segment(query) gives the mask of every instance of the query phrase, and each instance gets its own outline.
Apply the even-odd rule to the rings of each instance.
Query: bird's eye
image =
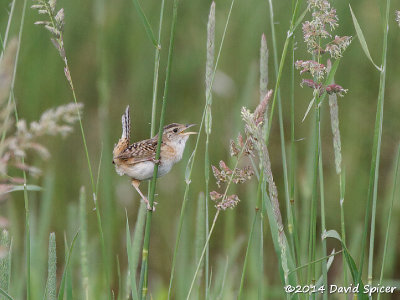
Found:
[[[177,133],[178,129],[176,128],[172,130],[174,131],[172,132]]]

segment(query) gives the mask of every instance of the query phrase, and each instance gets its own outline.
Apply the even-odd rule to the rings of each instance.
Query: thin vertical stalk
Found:
[[[122,298],[122,290],[123,292],[122,283],[122,278],[121,274],[119,258],[117,254],[116,257],[116,265],[117,269],[118,287],[118,293],[117,300],[121,300]]]
[[[150,136],[153,137],[156,131],[156,122],[157,102],[158,86],[159,72],[160,60],[161,56],[160,53],[161,47],[156,47],[155,52],[154,72],[153,79],[153,89],[152,104],[151,121]],[[158,45],[161,45],[161,37],[163,22],[163,18],[165,9],[165,0],[162,0],[161,3],[159,23],[158,36]],[[135,237],[137,232],[142,232],[146,222],[146,218],[138,216],[135,229]],[[140,288],[143,285],[144,273],[141,272],[139,284]],[[148,186],[148,196],[151,192],[151,183]],[[142,295],[139,291],[139,296],[141,300]],[[136,289],[136,285],[134,288]]]
[[[86,137],[83,126],[82,118],[80,110],[79,110],[77,98],[68,62],[67,56],[65,55],[63,30],[52,40],[59,52],[62,59],[64,63],[64,73],[67,80],[70,86],[73,98],[77,108],[77,114],[81,133],[82,141],[85,153],[89,174],[92,192],[93,200],[94,201],[98,227],[100,238],[102,257],[104,267],[105,285],[108,291],[108,297],[111,298],[111,294],[109,290],[110,284],[109,272],[107,263],[107,255],[105,246],[104,235],[102,226],[100,209],[99,204],[97,197],[97,192],[88,149]],[[44,1],[43,4],[50,20],[50,22],[53,28],[59,28],[60,26],[57,20],[53,10],[48,2]]]
[[[362,274],[368,228],[369,217],[372,201],[372,213],[370,237],[369,257],[368,264],[368,283],[372,282],[373,274],[373,255],[374,249],[375,227],[376,204],[378,184],[379,171],[380,155],[382,132],[384,98],[386,74],[387,45],[388,37],[389,23],[388,25],[389,16],[390,0],[386,0],[386,12],[382,26],[383,30],[382,62],[380,77],[380,81],[376,117],[374,132],[374,139],[371,164],[368,193],[367,203],[364,228],[362,242],[362,246],[359,271],[357,281],[360,281]]]
[[[155,48],[154,74],[153,75],[153,89],[152,104],[151,121],[150,136],[153,137],[156,131],[156,119],[157,105],[158,85],[159,73],[160,59],[161,57],[160,52],[161,48],[160,46]],[[135,229],[135,235],[134,242],[139,240],[139,233],[142,233],[145,225],[146,219],[144,213],[141,213],[145,206],[143,206],[137,218]],[[159,22],[158,37],[157,44],[161,45],[161,37],[163,22],[163,18],[165,9],[165,0],[161,0],[161,4]],[[144,272],[140,277],[139,286],[142,286],[144,277]],[[150,196],[151,190],[151,186],[149,183],[148,188],[148,193]],[[137,290],[137,286],[131,288],[133,289]],[[139,297],[141,298],[141,293],[139,293]]]
[[[301,1],[297,0],[294,6],[292,17],[288,33],[285,42],[282,53],[280,62],[278,67],[277,48],[277,44],[275,34],[272,0],[269,0],[270,18],[270,23],[272,36],[272,40],[274,52],[274,61],[276,80],[274,92],[267,126],[265,142],[268,145],[274,110],[276,99],[278,95],[279,124],[281,141],[281,148],[284,178],[285,194],[287,215],[288,217],[288,224],[292,253],[295,252],[293,233],[293,217],[290,209],[288,179],[286,157],[285,142],[283,126],[283,120],[280,95],[280,81],[283,71],[284,62],[285,62],[290,40],[293,36],[293,32],[295,28],[295,22]]]
[[[82,119],[78,107],[77,112],[80,125],[82,139],[86,155],[86,158],[88,166],[90,176],[92,191],[93,199],[95,206],[96,216],[99,233],[102,252],[102,257],[104,264],[104,272],[106,284],[106,288],[109,289],[110,285],[110,273],[108,269],[108,265],[105,263],[107,260],[106,256],[105,243],[101,217],[99,204],[97,198],[96,188],[93,175],[87,144],[85,135],[83,127]],[[70,82],[73,98],[76,105],[78,104],[76,95],[72,80]],[[67,70],[70,70],[66,61],[65,61]],[[111,298],[110,292],[108,291],[109,298]]]
[[[77,113],[85,155],[89,173],[91,187],[93,199],[95,207],[96,214],[101,246],[102,258],[103,263],[104,267],[105,285],[108,291],[109,298],[111,298],[111,294],[109,290],[110,284],[109,271],[108,266],[106,262],[108,261],[107,256],[105,245],[104,236],[101,219],[100,206],[97,197],[97,192],[88,149],[86,137],[83,126],[82,118],[80,110],[79,110],[77,98],[71,74],[69,66],[67,57],[64,52],[64,40],[63,33],[62,31],[52,40],[59,52],[63,49],[61,57],[64,63],[64,73],[67,80],[70,86],[73,98],[77,108]],[[44,1],[43,4],[44,5],[51,23],[52,27],[56,28],[59,27],[59,23],[55,19],[54,13],[48,2]]]
[[[192,282],[187,295],[186,300],[188,300],[190,299],[190,295],[192,291],[200,266],[205,254],[207,248],[209,244],[210,239],[215,227],[216,222],[218,218],[220,211],[218,209],[215,215],[209,232],[202,252],[194,274]]]
[[[212,102],[212,78],[214,66],[215,33],[215,2],[212,2],[210,9],[209,17],[207,27],[207,43],[206,47],[207,51],[206,66],[206,76],[205,74],[206,90],[205,92],[206,96],[206,104],[205,127],[206,138],[205,151],[205,203],[208,203],[209,197],[210,164],[209,155],[209,138],[211,134],[212,126],[212,112],[211,108]],[[208,299],[209,293],[208,283],[209,279],[209,248],[208,245],[206,250],[205,267],[205,299]],[[208,220],[206,220],[206,234],[208,234]]]
[[[308,270],[308,283],[311,279],[311,284],[315,286],[315,276],[316,278],[315,270],[316,246],[316,238],[317,216],[318,185],[319,164],[321,152],[320,143],[320,102],[320,96],[318,90],[314,90],[315,123],[314,150],[314,159],[313,184],[311,206],[310,236],[309,253],[309,262],[310,264]],[[317,62],[320,63],[320,54],[318,51],[317,58]],[[311,298],[315,299],[315,294],[313,294]],[[319,47],[321,42],[321,38],[319,38]],[[314,80],[317,82],[316,77]]]
[[[160,154],[162,138],[162,135],[165,117],[169,82],[171,74],[172,59],[174,47],[175,33],[177,19],[178,5],[179,0],[174,0],[173,5],[173,12],[171,28],[170,40],[167,64],[163,99],[162,104],[158,134],[158,141],[155,159],[157,160],[160,158]],[[140,287],[141,295],[140,299],[146,299],[148,288],[148,258],[150,238],[151,225],[152,215],[152,211],[148,209],[146,217],[146,222],[144,240],[143,244],[142,257],[141,276],[143,280],[141,278]],[[155,164],[154,169],[153,176],[150,187],[149,202],[150,206],[153,206],[156,184],[158,169],[158,164]]]
[[[155,51],[155,61],[154,65],[153,86],[152,106],[151,119],[151,129],[150,133],[152,138],[155,135],[156,125],[157,100],[158,90],[159,66],[160,64],[160,52],[161,48],[156,46]],[[161,45],[161,36],[163,21],[165,2],[165,0],[161,0],[161,4],[158,34],[158,45]],[[149,186],[149,194],[150,192],[150,184]]]
[[[8,20],[7,25],[5,32],[4,38],[2,42],[2,47],[0,55],[0,60],[2,59],[4,52],[5,49],[7,45],[9,31],[10,29],[10,27],[14,13],[15,4],[16,0],[13,0],[11,5],[11,9],[10,11]]]
[[[261,208],[260,221],[260,239],[259,260],[259,277],[258,282],[259,280],[258,295],[258,300],[260,300],[264,299],[264,289],[265,285],[264,276],[264,232],[263,223],[264,211],[264,207],[262,203],[260,203]],[[260,201],[262,202],[261,190],[260,193]]]
[[[321,220],[321,229],[322,235],[325,231],[326,233],[325,211],[325,207],[324,186],[323,167],[322,162],[322,149],[319,153],[319,172],[320,194],[320,198]],[[322,240],[322,257],[324,258],[322,261],[322,269],[323,283],[326,291],[327,289],[328,280],[327,273],[327,249],[326,240],[324,237]],[[328,299],[328,293],[323,293],[323,299],[326,300]],[[318,140],[321,150],[321,136],[319,134],[319,142]]]
[[[290,208],[289,197],[289,188],[288,179],[287,164],[286,155],[285,138],[283,124],[283,118],[281,96],[280,92],[280,88],[278,85],[277,89],[278,109],[278,117],[280,137],[282,162],[283,174],[284,187],[286,208],[288,225],[288,230],[290,238],[291,249],[294,249],[293,228],[293,221]],[[277,46],[273,16],[272,0],[269,0],[270,9],[271,13],[270,22],[271,29],[273,50],[274,66],[276,78],[278,77],[279,68],[278,63],[278,57]],[[271,106],[271,113],[273,108]]]
[[[389,240],[389,235],[391,223],[393,207],[396,192],[398,173],[399,165],[400,149],[400,145],[399,145],[396,158],[394,174],[394,178],[393,185],[391,201],[389,210],[388,217],[386,232],[384,247],[382,263],[380,276],[379,283],[381,286],[382,282],[385,264],[387,249],[388,244]],[[380,298],[380,293],[378,293],[378,295],[377,299],[379,300]]]
[[[191,293],[198,273],[207,248],[209,244],[210,239],[215,227],[220,211],[220,209],[218,209],[215,215],[209,232],[204,246],[195,271],[190,287],[188,294],[186,299],[189,300],[190,299],[190,295]],[[223,201],[226,199],[227,193],[232,182],[234,174],[234,172],[233,171],[231,176],[230,176],[228,181],[221,201]],[[240,159],[246,147],[244,145],[238,155],[238,158],[235,165],[233,169],[234,171],[237,167]],[[247,138],[244,144],[245,145],[246,145],[248,141]]]
[[[293,227],[294,247],[293,251],[295,252],[294,258],[296,259],[296,265],[301,265],[299,244],[298,231],[296,220],[295,197],[295,181],[296,159],[295,122],[295,110],[294,99],[295,101],[294,93],[295,89],[294,84],[294,79],[295,69],[294,65],[295,59],[295,37],[293,37],[291,41],[291,62],[290,85],[290,135],[291,139],[290,148],[290,166],[289,183],[290,188],[289,191],[289,195],[291,214]],[[292,6],[294,10],[294,0],[292,0]],[[302,276],[299,274],[298,278],[301,280]]]
[[[320,110],[318,101],[316,98],[315,105],[315,126],[314,149],[314,154],[313,186],[312,190],[311,211],[309,245],[309,261],[307,281],[309,283],[311,279],[311,284],[315,284],[315,264],[314,264],[316,253],[315,254],[316,242],[316,222],[317,208],[318,176],[319,154],[320,149],[319,148],[320,122]]]
[[[99,103],[98,107],[99,125],[101,136],[101,143],[106,146],[101,149],[105,154],[100,159],[100,163],[103,163],[103,168],[101,174],[99,165],[99,175],[96,181],[100,181],[100,174],[102,175],[100,187],[100,192],[102,196],[102,203],[104,203],[103,220],[107,225],[104,229],[105,241],[106,260],[102,263],[107,266],[105,271],[113,269],[113,257],[112,253],[115,245],[115,239],[114,239],[116,223],[116,201],[113,201],[113,175],[113,166],[109,162],[109,158],[112,157],[112,148],[108,146],[111,144],[110,137],[110,131],[109,104],[110,100],[109,73],[109,64],[106,37],[107,39],[105,22],[106,18],[105,13],[107,9],[105,0],[99,0],[95,2],[95,14],[97,39],[96,56],[98,69],[97,86]],[[96,190],[96,194],[98,194],[97,190],[98,184]]]
[[[257,217],[258,209],[256,209],[256,212],[253,218],[253,220],[251,228],[247,246],[246,251],[241,277],[241,278],[238,295],[237,299],[239,300],[242,299],[243,287],[244,286],[245,272],[246,270],[249,253],[253,237],[254,228],[256,223]]]
[[[280,94],[280,89],[279,89],[281,77],[283,72],[283,67],[285,62],[288,49],[290,40],[293,36],[293,32],[295,28],[295,23],[299,8],[302,1],[300,0],[296,0],[296,2],[293,13],[288,33],[284,44],[277,74],[273,97],[272,102],[266,135],[266,143],[268,144],[269,137],[270,131],[272,124],[272,116],[273,118],[275,104],[278,92],[278,90]],[[274,27],[273,12],[272,0],[269,0],[270,15],[270,19],[272,31]],[[276,44],[275,38],[273,34],[273,44]]]
[[[29,300],[31,297],[31,268],[30,257],[31,253],[30,234],[30,221],[29,202],[27,188],[27,180],[26,171],[23,169],[24,191],[25,220],[25,229],[26,263],[26,299]],[[9,104],[13,101],[14,106],[15,118],[17,124],[18,122],[18,115],[17,108],[14,96],[14,88],[17,69],[19,58],[19,54],[20,50],[24,24],[26,8],[27,0],[24,0],[18,38],[18,43],[14,65],[13,76],[12,78],[10,91]],[[21,159],[23,166],[24,164],[24,156]],[[5,134],[3,131],[3,138]]]
[[[345,185],[345,180],[344,171],[342,170],[339,177],[340,179],[340,204],[341,224],[341,232],[342,241],[346,246],[346,233],[345,226],[344,205]],[[344,286],[347,286],[348,282],[347,275],[347,264],[345,259],[343,259],[343,274]]]
[[[174,272],[176,263],[177,254],[180,242],[181,234],[183,225],[184,215],[185,210],[189,192],[193,167],[194,162],[201,135],[201,133],[205,119],[206,109],[206,105],[203,110],[202,118],[200,124],[199,129],[199,133],[197,136],[195,147],[189,160],[186,171],[185,177],[186,185],[182,204],[181,208],[179,221],[172,262],[172,265],[170,275],[170,280],[168,294],[168,300],[171,299],[172,285],[174,276]],[[210,92],[211,93],[214,80],[219,60],[224,42],[232,11],[235,0],[232,0],[228,14],[223,33],[220,45],[217,56],[215,62],[214,70],[212,76]]]

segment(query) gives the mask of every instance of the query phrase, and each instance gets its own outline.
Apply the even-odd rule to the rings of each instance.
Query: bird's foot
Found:
[[[153,206],[151,206],[149,200],[145,197],[143,197],[143,200],[146,205],[146,209],[150,211],[153,211],[154,212],[156,208],[155,206],[159,203],[155,202],[153,202]]]
[[[158,165],[161,163],[160,159],[153,159],[153,162]]]

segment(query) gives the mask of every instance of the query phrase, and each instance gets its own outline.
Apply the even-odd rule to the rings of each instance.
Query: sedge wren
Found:
[[[180,161],[182,157],[186,142],[191,134],[196,134],[196,132],[185,132],[185,130],[196,124],[184,124],[173,123],[168,125],[163,128],[162,141],[159,160],[155,159],[158,140],[158,134],[150,139],[140,141],[130,144],[130,118],[129,107],[128,105],[125,112],[122,116],[122,135],[118,142],[115,146],[113,152],[113,161],[117,173],[121,176],[126,175],[131,178],[133,187],[136,189],[146,204],[148,210],[153,210],[148,200],[139,189],[139,185],[141,181],[150,180],[153,176],[154,168],[155,164],[159,164],[157,176],[159,177],[168,173],[174,164]]]

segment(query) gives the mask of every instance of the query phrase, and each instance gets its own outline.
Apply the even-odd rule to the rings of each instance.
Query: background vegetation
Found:
[[[59,285],[63,276],[64,258],[77,230],[82,228],[79,217],[79,191],[83,185],[86,189],[85,215],[87,219],[89,299],[105,299],[109,290],[116,296],[126,295],[128,263],[126,244],[126,212],[133,232],[138,215],[140,199],[127,178],[117,176],[112,165],[112,148],[119,138],[121,129],[120,117],[126,106],[131,105],[132,137],[134,141],[149,138],[153,94],[154,46],[149,39],[132,0],[60,1],[57,5],[65,11],[64,43],[77,97],[85,106],[82,116],[93,172],[98,182],[98,201],[104,235],[106,253],[102,252],[85,153],[78,127],[66,138],[55,137],[41,141],[50,148],[51,158],[44,160],[32,154],[27,157],[29,164],[40,167],[44,173],[37,178],[28,175],[28,183],[43,187],[42,191],[29,191],[31,242],[31,299],[42,298],[46,286],[49,234],[54,231],[57,248],[57,277]],[[253,111],[259,102],[259,63],[261,34],[265,33],[269,52],[269,89],[275,87],[269,1],[249,0],[234,3],[214,82],[212,110],[213,127],[209,139],[209,161],[216,166],[220,160],[230,161],[229,144],[244,127],[239,110],[245,105]],[[379,74],[365,56],[359,41],[355,38],[343,57],[335,75],[335,81],[349,90],[345,97],[338,99],[346,189],[344,209],[348,249],[358,265],[367,199],[379,81]],[[165,122],[200,123],[205,100],[206,35],[210,1],[180,1]],[[14,92],[19,116],[28,121],[38,120],[44,110],[74,101],[63,72],[63,62],[49,40],[49,32],[32,24],[40,18],[35,10],[26,8]],[[210,299],[232,299],[237,296],[248,241],[258,203],[258,181],[254,178],[245,184],[233,187],[241,200],[235,209],[221,212],[210,242],[209,255]],[[400,68],[399,64],[400,30],[395,20],[395,3],[390,7],[384,115],[380,161],[374,260],[374,280],[379,279],[388,215],[392,193],[396,151],[400,138],[399,118]],[[185,187],[186,165],[196,142],[193,136],[189,141],[182,161],[166,176],[158,180],[156,193],[157,209],[153,216],[148,268],[150,294],[155,299],[166,299],[177,229]],[[314,118],[312,114],[302,121],[312,96],[311,89],[300,87],[301,78],[296,70],[294,80],[296,157],[295,180],[296,208],[301,248],[306,250],[308,241],[309,203],[313,187],[313,134]],[[204,155],[205,139],[203,131],[193,170],[174,279],[173,299],[185,298],[199,257],[197,241],[196,219],[198,215],[198,199],[204,199]],[[262,285],[263,299],[281,299],[285,297],[279,274],[279,262],[273,246],[269,226],[265,215],[263,221],[257,220],[249,253],[242,299],[258,299]],[[12,267],[9,294],[18,299],[26,298],[25,226],[24,192],[14,192],[0,202],[0,213],[12,238]],[[324,175],[326,228],[340,231],[339,179],[336,175],[328,105],[321,105],[321,132]],[[350,3],[364,33],[373,60],[380,62],[383,35],[380,10],[384,10],[386,1],[368,0]],[[400,242],[399,235],[400,201],[396,193],[383,283],[400,288]],[[278,189],[284,226],[287,226],[278,118],[275,112],[268,146],[274,176]],[[156,129],[159,115],[166,68],[172,18],[172,0],[166,0],[161,38],[159,90]],[[273,1],[278,60],[281,55],[292,15],[292,6],[285,1]],[[72,254],[67,279],[66,297],[81,299],[82,282],[79,234]],[[288,53],[280,84],[287,151],[289,156],[290,136],[290,91],[291,53]],[[333,3],[339,17],[340,26],[335,34],[356,36],[347,0]],[[216,1],[216,54],[220,43],[231,1]],[[142,1],[141,5],[155,33],[159,23],[160,1]],[[329,271],[329,283],[342,284],[342,257],[339,253]],[[16,1],[9,36],[18,36],[24,1]],[[295,33],[295,60],[307,57],[300,26]],[[11,1],[2,1],[0,5],[0,30],[5,33]],[[327,252],[342,249],[339,241],[327,239]],[[318,218],[317,235],[317,258],[323,257],[320,242],[321,226]],[[214,203],[208,202],[210,224],[215,212]],[[203,297],[204,271],[196,295]],[[307,262],[308,251],[301,253],[303,265]],[[210,177],[210,190],[216,189],[215,179]],[[264,231],[263,249],[260,244],[260,230]],[[110,289],[105,285],[105,273],[109,275]],[[260,257],[263,257],[263,269],[260,273]]]

